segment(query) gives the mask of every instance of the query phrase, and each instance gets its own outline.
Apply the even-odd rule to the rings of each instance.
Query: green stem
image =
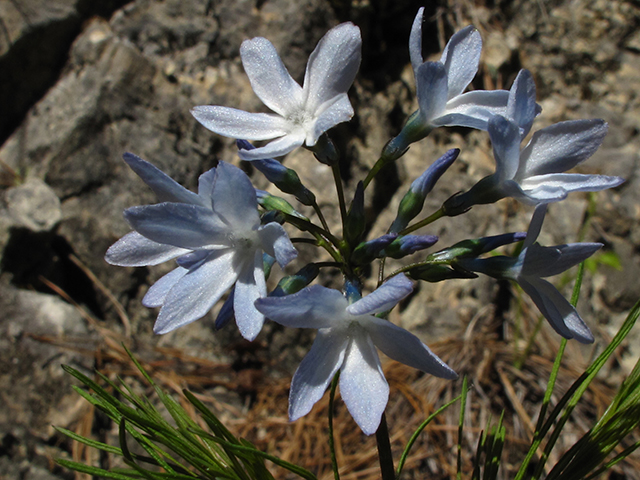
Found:
[[[415,224],[410,226],[399,232],[399,235],[405,235],[410,233],[432,223],[445,215],[445,211],[443,207],[441,208],[428,217]]]
[[[387,163],[386,158],[381,156],[376,162],[367,175],[363,183],[365,190],[369,184],[378,173]]]
[[[310,232],[314,234],[318,234],[330,241],[338,249],[340,241],[333,235],[328,231],[323,228],[316,225],[310,221],[302,219],[293,215],[283,214],[287,222],[293,225],[297,228],[302,231],[306,231]]]
[[[325,230],[330,233],[330,229],[322,212],[319,206],[316,201],[314,201],[312,207],[317,215]]]
[[[378,276],[378,282],[377,287],[379,287],[383,282],[384,278],[384,274],[385,262],[387,257],[383,257],[380,261]]]
[[[335,395],[336,389],[338,384],[338,380],[340,375],[340,370],[334,376],[331,385],[330,395],[328,416],[329,428],[329,441],[330,453],[333,471],[335,480],[340,480],[339,471],[336,457],[334,436],[333,421],[333,414]]]
[[[299,237],[291,237],[290,239],[292,243],[302,243],[311,244],[315,246],[319,246],[318,245],[317,239],[313,238]]]
[[[332,171],[337,192],[338,196],[343,232],[343,236],[345,231],[345,222],[347,217],[347,213],[345,200],[344,193],[341,176],[338,163],[336,162],[331,165]]]
[[[382,480],[395,480],[395,473],[392,454],[387,423],[385,414],[383,412],[381,419],[380,424],[376,432],[376,437],[379,459],[382,477]]]

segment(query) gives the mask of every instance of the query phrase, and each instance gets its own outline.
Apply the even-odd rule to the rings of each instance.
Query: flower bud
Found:
[[[308,285],[316,278],[319,273],[319,267],[315,264],[312,263],[305,266],[295,274],[281,278],[276,288],[268,295],[272,297],[279,297],[296,293]]]
[[[381,252],[392,242],[397,238],[397,234],[391,233],[379,237],[369,241],[360,243],[354,250],[351,257],[351,261],[355,264],[360,265],[364,265],[381,256]]]
[[[399,232],[406,228],[409,222],[419,214],[423,207],[426,197],[431,191],[439,179],[458,157],[460,150],[456,148],[448,151],[438,159],[419,177],[412,183],[410,189],[401,201],[398,210],[397,216],[390,229],[391,232]]]
[[[434,235],[407,235],[398,237],[385,248],[382,254],[389,257],[398,259],[424,249],[428,248],[433,245],[438,241],[438,237]]]
[[[307,218],[295,210],[291,204],[284,199],[273,195],[265,191],[256,189],[258,204],[268,211],[276,211],[299,218],[306,220],[308,220]]]
[[[276,160],[272,159],[262,159],[260,160],[254,160],[250,163],[257,169],[272,183],[283,192],[293,195],[303,204],[310,206],[315,203],[315,195],[303,185],[297,173],[293,170],[286,167]],[[239,149],[248,150],[256,149],[252,144],[245,140],[237,140],[236,143]]]

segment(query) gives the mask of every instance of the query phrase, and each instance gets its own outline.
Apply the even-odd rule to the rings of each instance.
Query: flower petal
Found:
[[[300,109],[303,103],[303,92],[301,87],[290,75],[272,43],[266,39],[261,37],[245,40],[241,45],[240,50],[243,66],[255,93],[265,105],[275,112],[285,117]],[[250,138],[248,137],[236,137],[240,138]]]
[[[506,117],[514,121],[521,129],[521,138],[526,137],[530,130],[537,113],[536,94],[536,89],[533,77],[529,71],[525,69],[521,69],[516,78],[509,92],[509,98],[507,108]]]
[[[543,315],[549,322],[556,332],[568,339],[576,339],[578,342],[586,344],[593,343],[594,339],[592,334],[573,306],[562,296],[554,286],[545,280],[531,277],[519,277],[518,282],[523,289],[532,299]]]
[[[290,123],[278,115],[263,113],[251,113],[232,108],[219,106],[197,106],[191,109],[191,113],[204,127],[217,134],[233,138],[240,138],[250,140],[266,140],[283,136],[288,133],[291,127]]]
[[[537,244],[532,245],[526,250],[522,269],[522,275],[526,276],[547,277],[559,274],[578,264],[592,255],[604,245],[600,243],[575,243],[551,247],[543,247]]]
[[[353,108],[346,93],[337,96],[333,99],[325,103],[330,104],[321,106],[318,110],[320,113],[313,126],[313,131],[307,133],[306,142],[307,146],[314,146],[318,138],[325,132],[340,123],[350,120],[354,114]]]
[[[283,156],[297,148],[303,145],[306,137],[306,132],[300,128],[292,132],[267,144],[265,146],[249,150],[242,149],[238,152],[240,159],[247,161],[263,159]]]
[[[181,267],[177,267],[159,279],[149,288],[142,301],[142,305],[148,308],[153,308],[162,306],[168,293],[177,283],[180,280],[188,273],[188,269]]]
[[[127,152],[123,156],[124,160],[129,166],[154,192],[157,196],[160,202],[170,202],[203,205],[202,199],[196,194],[183,187],[166,174],[150,163],[135,155]]]
[[[156,242],[188,249],[199,249],[204,246],[215,245],[224,245],[228,243],[228,228],[212,210],[200,206],[177,203],[160,203],[162,204],[131,207],[124,212],[125,218],[134,229],[146,237]]]
[[[422,50],[422,28],[424,7],[420,7],[412,25],[409,41],[409,49],[411,61],[415,76],[418,67],[423,63]]]
[[[370,294],[348,306],[346,310],[352,315],[358,316],[383,312],[391,309],[401,300],[413,291],[413,282],[407,278],[404,274],[399,274],[388,280]]]
[[[235,282],[238,275],[233,264],[234,252],[228,250],[212,251],[210,258],[199,267],[190,271],[179,280],[167,294],[154,327],[154,334],[164,334],[202,318]]]
[[[445,67],[439,62],[424,62],[418,69],[416,73],[416,83],[417,95],[421,118],[423,119],[424,123],[431,123],[431,120],[438,117],[445,109],[447,98],[447,77]]]
[[[282,268],[297,257],[298,253],[291,242],[284,228],[278,223],[272,222],[262,226],[257,230],[260,237],[262,247],[264,251],[276,259]]]
[[[488,131],[491,141],[496,162],[496,174],[500,183],[512,179],[518,168],[520,156],[520,130],[517,125],[504,117],[497,115],[489,120],[488,127]]]
[[[258,298],[266,297],[267,291],[263,268],[262,252],[256,250],[254,261],[246,264],[239,273],[238,279],[235,285],[234,300],[234,311],[237,325],[243,337],[249,341],[253,341],[261,331],[264,321],[264,315],[255,308],[254,303]]]
[[[355,421],[366,435],[371,435],[377,430],[383,412],[388,401],[389,387],[383,374],[378,355],[372,342],[367,334],[354,336],[347,350],[341,371],[339,383],[341,396],[348,409]]]
[[[343,333],[330,329],[320,329],[311,349],[302,361],[295,373],[292,380],[289,399],[289,420],[294,421],[308,413],[316,402],[321,399],[333,377],[343,362],[348,339]]]
[[[491,91],[479,90],[476,91],[468,92],[458,96],[446,103],[446,108],[442,111],[438,117],[433,119],[432,123],[437,126],[461,126],[486,131],[488,127],[488,121],[495,115],[505,115],[509,92],[502,90]]]
[[[523,251],[533,244],[537,239],[540,233],[547,210],[547,204],[541,204],[535,208],[532,218],[529,225],[525,239],[523,243]]]
[[[371,337],[375,346],[392,359],[427,373],[446,379],[455,379],[459,376],[414,335],[386,320],[371,316],[370,321],[363,325]]]
[[[172,259],[189,252],[188,250],[170,245],[155,242],[134,231],[124,236],[110,247],[105,254],[105,261],[111,265],[135,267],[156,265]]]
[[[260,223],[256,193],[247,175],[240,169],[228,163],[220,161],[216,170],[216,175],[213,188],[212,199],[214,211],[229,225],[233,233],[237,232],[241,234],[256,229]]]
[[[477,73],[482,47],[482,40],[480,35],[476,28],[470,25],[454,34],[447,44],[444,50],[440,61],[445,67],[447,73],[448,83],[448,100],[461,94]]]
[[[534,133],[531,140],[522,152],[521,157],[521,165],[517,174],[518,180],[538,175],[564,172],[574,167],[588,158],[596,151],[602,142],[608,130],[607,123],[599,119],[560,122],[545,128]]]
[[[558,173],[550,173],[552,174],[538,175],[526,178],[520,183],[522,188],[527,194],[531,191],[535,190],[543,186],[550,188],[561,189],[567,192],[582,191],[598,191],[619,186],[620,184],[624,183],[624,179],[620,177],[599,175]]]
[[[347,301],[340,291],[316,285],[305,288],[297,293],[281,297],[270,297],[258,299],[255,303],[257,309],[270,319],[285,326],[296,328],[330,328],[346,316]]]
[[[360,65],[361,57],[361,46],[362,42],[359,28],[348,21],[333,28],[323,36],[309,58],[304,78],[305,110],[312,115],[326,102],[341,94],[345,94],[352,84]]]
[[[198,193],[199,197],[203,200],[203,206],[208,207],[212,207],[211,201],[216,169],[213,168],[200,175],[198,183]]]

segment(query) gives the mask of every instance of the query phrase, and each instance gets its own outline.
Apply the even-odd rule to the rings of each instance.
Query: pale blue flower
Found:
[[[292,421],[306,415],[323,395],[336,372],[341,370],[339,383],[341,396],[354,419],[366,435],[376,432],[388,400],[389,388],[383,374],[376,347],[392,359],[421,370],[446,379],[457,379],[456,373],[434,354],[414,335],[386,320],[378,318],[374,314],[389,310],[412,291],[412,282],[403,275],[399,275],[389,280],[371,294],[349,305],[347,298],[339,291],[316,285],[308,287],[293,295],[276,298],[269,297],[256,300],[256,307],[269,318],[285,326],[300,328],[318,328],[318,334],[310,351],[299,366],[292,380],[289,401],[289,416]]]
[[[411,62],[414,70],[419,108],[419,120],[426,128],[440,126],[462,126],[486,130],[488,120],[495,114],[504,114],[509,95],[506,90],[487,91],[479,90],[463,93],[477,73],[482,47],[482,41],[479,33],[475,27],[468,26],[454,34],[446,45],[439,62],[424,62],[422,55],[422,28],[424,8],[421,8],[414,21],[410,36],[409,46]]]
[[[352,84],[360,64],[361,56],[361,38],[359,28],[350,23],[343,23],[332,29],[322,38],[309,58],[302,87],[291,77],[273,45],[266,38],[258,37],[243,42],[240,49],[243,65],[255,93],[274,114],[264,113],[252,113],[221,106],[197,106],[192,111],[193,116],[205,127],[218,134],[238,139],[259,140],[277,139],[263,147],[250,150],[240,150],[239,155],[244,161],[283,156],[301,145],[314,146],[321,134],[340,123],[351,119],[354,112],[346,93]]]
[[[518,125],[503,116],[496,116],[489,121],[489,132],[496,162],[496,172],[493,176],[494,188],[504,197],[509,196],[528,204],[548,203],[563,200],[572,191],[597,191],[618,186],[625,181],[619,177],[588,174],[562,173],[577,166],[593,155],[603,141],[608,128],[606,122],[599,119],[566,121],[552,125],[534,133],[530,141],[524,149],[520,151],[521,131]]]
[[[179,266],[156,282],[145,295],[142,303],[148,307],[162,307],[154,327],[154,333],[163,334],[202,318],[218,301],[228,289],[235,285],[233,305],[237,324],[242,335],[252,341],[261,330],[265,318],[253,306],[255,300],[266,295],[266,287],[263,269],[263,251],[273,256],[282,267],[298,255],[282,226],[273,222],[261,226],[257,206],[256,193],[247,176],[238,168],[223,162],[200,177],[198,195],[186,190],[150,164],[130,154],[124,159],[155,192],[162,203],[128,208],[123,214],[135,231],[127,235],[110,247],[105,258],[111,264],[123,266],[154,265],[176,257]]]
[[[577,243],[546,247],[540,246],[536,241],[541,229],[547,206],[543,204],[536,208],[521,252],[518,257],[499,256],[480,259],[458,259],[457,264],[471,271],[482,273],[496,278],[509,279],[517,282],[530,297],[557,333],[568,339],[575,339],[581,343],[591,343],[595,340],[589,329],[575,309],[554,286],[543,278],[559,274],[576,265],[592,255],[603,246],[599,243]]]

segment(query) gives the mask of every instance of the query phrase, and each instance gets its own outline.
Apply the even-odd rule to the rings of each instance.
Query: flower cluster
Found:
[[[123,215],[134,230],[110,247],[105,260],[117,266],[155,265],[175,258],[177,267],[154,284],[142,301],[147,307],[161,307],[154,329],[160,335],[202,318],[230,290],[215,324],[219,329],[234,316],[241,335],[251,341],[259,334],[266,317],[286,327],[318,329],[315,341],[293,377],[288,408],[291,421],[309,413],[339,371],[340,394],[355,421],[366,435],[377,431],[390,394],[376,350],[397,361],[448,380],[458,376],[416,336],[386,320],[387,313],[412,292],[415,281],[437,282],[453,278],[474,278],[479,273],[518,282],[559,335],[585,343],[594,342],[593,335],[574,307],[544,278],[564,271],[592,255],[602,244],[585,242],[545,248],[536,243],[548,204],[562,200],[573,191],[596,191],[617,186],[624,180],[617,177],[564,173],[588,159],[602,143],[608,125],[599,119],[562,122],[535,132],[525,147],[520,147],[541,112],[532,75],[522,69],[509,90],[464,92],[477,73],[482,46],[481,34],[471,25],[453,35],[438,61],[425,61],[422,55],[423,8],[419,10],[411,29],[409,51],[415,77],[418,107],[398,135],[388,142],[366,179],[359,183],[349,209],[335,162],[339,159],[326,132],[355,115],[347,94],[361,61],[361,30],[350,22],[336,26],[323,37],[309,58],[302,87],[290,76],[272,43],[262,37],[244,41],[240,50],[243,66],[256,95],[273,113],[250,113],[223,106],[195,106],[191,113],[208,130],[237,139],[240,159],[250,161],[274,186],[314,210],[318,223],[299,213],[285,198],[255,190],[245,172],[220,160],[217,167],[201,175],[197,194],[184,189],[155,167],[132,154],[124,154],[125,161],[157,195],[159,204],[128,208]],[[427,196],[461,152],[452,148],[425,170],[401,200],[396,217],[385,235],[367,240],[364,201],[367,187],[384,165],[399,159],[410,145],[442,126],[461,126],[489,132],[497,169],[466,192],[455,194],[427,218],[411,224],[421,213]],[[518,232],[477,239],[465,239],[420,259],[384,277],[384,262],[380,262],[378,289],[362,297],[362,277],[375,259],[400,258],[425,251],[439,241],[435,235],[411,233],[443,217],[463,214],[473,206],[495,202],[508,196],[536,207],[527,235]],[[331,231],[312,192],[304,186],[296,172],[274,160],[305,144],[324,163],[332,163],[342,218],[342,238]],[[304,265],[296,274],[284,276],[270,293],[266,281],[275,262],[284,267],[297,257],[293,240],[315,245],[329,260]],[[343,291],[310,284],[323,268],[339,269],[345,278]],[[517,257],[485,255],[497,248],[524,240],[523,248]],[[300,230],[306,237],[290,239],[282,224]],[[273,140],[257,148],[246,140]]]

